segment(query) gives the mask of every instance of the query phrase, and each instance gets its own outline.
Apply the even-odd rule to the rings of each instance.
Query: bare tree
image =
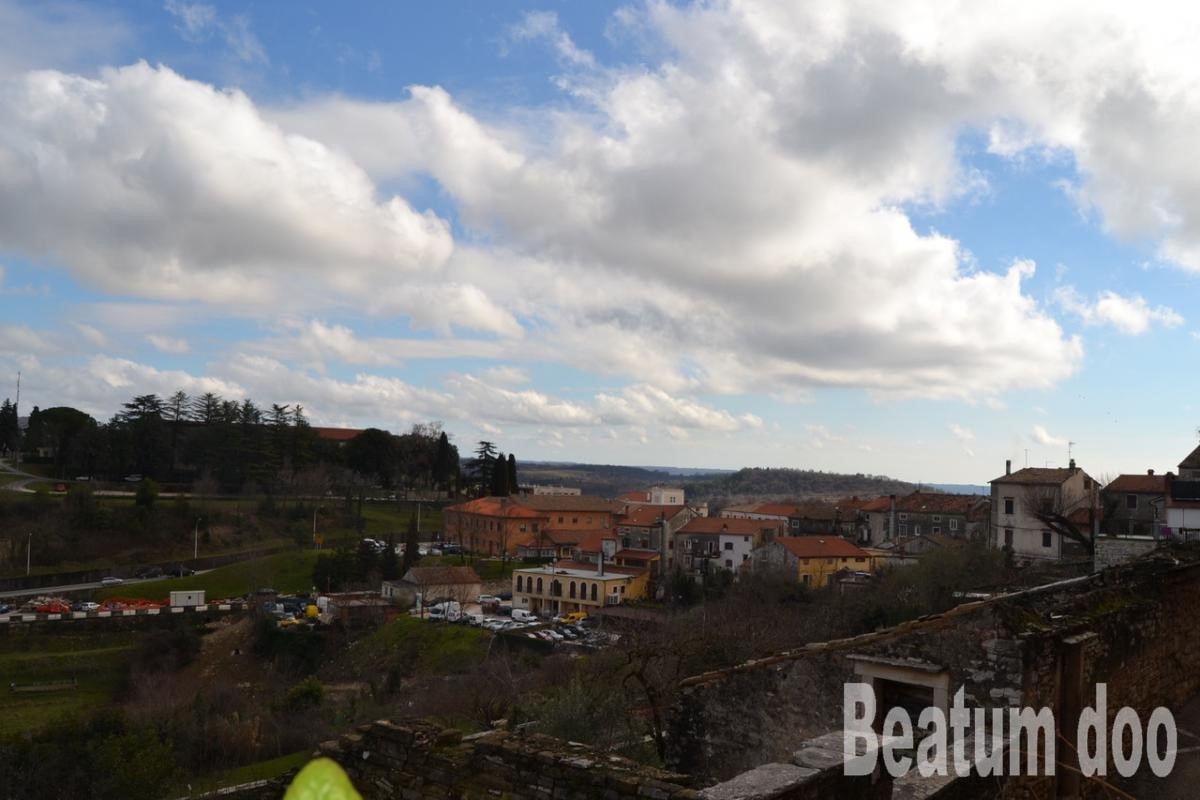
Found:
[[[1059,485],[1052,486],[1038,485],[1026,487],[1023,499],[1027,512],[1054,533],[1080,545],[1089,554],[1094,553],[1093,522],[1099,512],[1099,501],[1097,484],[1091,480],[1091,487],[1078,494],[1064,494],[1063,487]]]

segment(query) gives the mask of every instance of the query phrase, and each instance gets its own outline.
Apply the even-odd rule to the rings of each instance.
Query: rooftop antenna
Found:
[[[1068,452],[1069,462],[1072,458],[1072,448],[1076,443],[1072,441],[1068,441]]]
[[[1028,465],[1028,448],[1024,448],[1024,465],[1027,469]]]
[[[19,415],[20,388],[21,377],[21,373],[19,370],[17,374],[16,397],[16,410]]]

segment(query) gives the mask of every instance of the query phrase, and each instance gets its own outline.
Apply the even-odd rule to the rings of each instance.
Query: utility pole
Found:
[[[198,559],[198,526],[202,518],[197,518],[195,523],[194,530],[194,560]]]
[[[31,570],[31,550],[32,532],[28,533],[27,546],[27,565],[26,572],[27,578],[30,574]]]

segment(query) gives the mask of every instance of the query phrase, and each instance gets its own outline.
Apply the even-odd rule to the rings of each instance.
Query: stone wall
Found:
[[[671,716],[668,766],[691,774],[701,783],[730,777],[758,763],[778,761],[821,730],[841,731],[842,682],[859,679],[860,665],[936,670],[947,679],[950,694],[962,687],[968,708],[1020,706],[1052,709],[1061,733],[1073,744],[1080,708],[1094,705],[1096,683],[1106,683],[1109,725],[1122,705],[1135,709],[1144,723],[1156,706],[1177,709],[1200,692],[1200,630],[1186,611],[1200,606],[1200,552],[1176,551],[1086,577],[969,604],[887,630],[845,640],[810,645],[802,649],[684,680],[682,698]],[[1010,780],[999,790],[1007,797],[1054,797],[1067,770],[1059,769],[1059,778],[1034,777]],[[1072,790],[1085,796],[1100,791],[1095,783]],[[927,793],[908,794],[897,780],[897,796],[933,796]]]
[[[1097,571],[1128,563],[1140,557],[1153,550],[1159,543],[1150,537],[1132,538],[1121,538],[1102,536],[1096,538],[1094,554],[1094,567]]]

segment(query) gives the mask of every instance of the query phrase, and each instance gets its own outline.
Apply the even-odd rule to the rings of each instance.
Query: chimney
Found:
[[[1147,475],[1151,477],[1155,475],[1155,470],[1153,469],[1148,469],[1147,471]]]
[[[1006,460],[1005,475],[1011,474],[1011,459]]]
[[[890,540],[894,540],[896,531],[895,530],[895,515],[896,517],[895,507],[896,495],[892,493],[889,497],[889,513],[887,538]]]
[[[1074,459],[1072,457],[1069,462],[1069,468],[1073,470],[1076,469],[1076,463]]]

